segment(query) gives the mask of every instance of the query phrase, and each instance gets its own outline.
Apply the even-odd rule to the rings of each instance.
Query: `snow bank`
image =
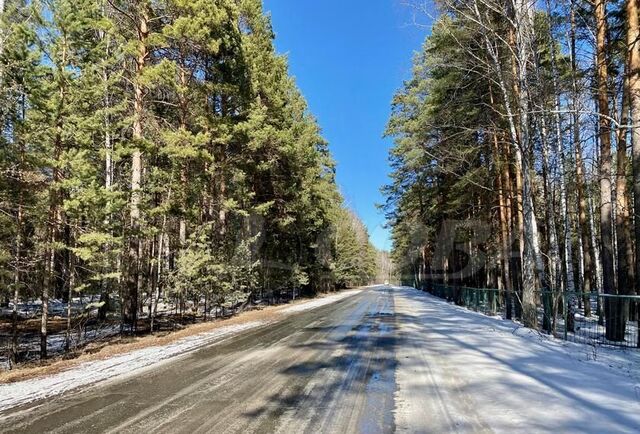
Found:
[[[396,288],[395,305],[400,338],[397,355],[396,423],[400,432],[487,431],[511,433],[550,432],[640,432],[640,359],[636,351],[603,348],[557,340],[511,322],[485,316],[451,304],[416,290]]]

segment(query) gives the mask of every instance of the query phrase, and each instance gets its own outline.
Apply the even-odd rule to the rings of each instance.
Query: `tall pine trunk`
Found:
[[[570,43],[572,96],[571,100],[573,145],[576,180],[575,178],[578,213],[578,229],[583,249],[582,254],[582,292],[588,294],[598,289],[597,273],[593,272],[593,263],[599,268],[599,262],[593,262],[595,247],[591,237],[591,225],[587,218],[588,212],[588,206],[585,187],[586,183],[585,178],[582,151],[580,124],[580,110],[576,49],[575,14],[575,4],[572,0],[570,14]],[[584,299],[584,312],[587,317],[591,315],[591,298],[587,294]]]
[[[60,232],[63,222],[62,186],[63,176],[61,165],[61,159],[63,148],[64,111],[67,97],[66,86],[63,69],[67,67],[67,50],[66,37],[64,34],[60,37],[64,39],[60,63],[57,68],[59,76],[58,91],[59,100],[56,108],[55,123],[55,132],[53,140],[53,156],[52,179],[49,194],[48,227],[47,240],[48,244],[45,255],[48,266],[46,276],[43,283],[41,299],[42,303],[40,355],[42,359],[47,358],[48,312],[49,299],[51,289],[55,288],[56,280],[56,243],[60,241]]]
[[[18,201],[16,215],[16,227],[15,250],[14,256],[15,260],[13,296],[11,344],[10,351],[10,363],[12,368],[17,363],[18,347],[18,305],[20,298],[21,275],[22,259],[23,212],[22,184],[22,168],[20,168],[18,175]],[[21,152],[20,161],[24,160],[23,152]]]
[[[634,212],[635,259],[634,266],[634,292],[640,295],[640,40],[640,29],[639,10],[637,0],[626,0],[627,36],[627,74],[631,120],[632,153]],[[636,312],[638,316],[638,328],[640,328],[640,315]],[[640,333],[638,335],[638,346],[640,346]]]
[[[140,237],[140,229],[141,213],[140,209],[143,162],[143,157],[141,149],[141,142],[143,138],[144,92],[142,81],[142,77],[148,57],[147,39],[149,35],[149,17],[147,11],[143,9],[140,13],[138,25],[138,45],[135,63],[135,78],[133,82],[134,100],[133,134],[134,148],[132,155],[130,213],[130,228],[131,232],[129,246],[128,283],[127,306],[125,312],[125,321],[129,323],[131,330],[135,332],[138,314],[138,304],[139,288],[141,284],[142,256],[142,245]]]
[[[568,326],[572,331],[574,327],[574,315],[576,307],[576,296],[572,293],[576,290],[573,266],[572,241],[573,236],[566,183],[566,168],[565,155],[562,142],[562,121],[560,113],[561,105],[559,78],[556,62],[555,47],[553,44],[549,44],[552,77],[554,112],[555,153],[558,160],[558,172],[560,196],[560,214],[563,227],[563,252],[566,283],[566,290],[569,292],[567,305],[568,313]],[[547,13],[551,16],[551,8],[550,1],[546,0]],[[549,28],[549,40],[553,42],[553,33],[550,25]]]
[[[595,0],[596,43],[596,60],[599,134],[600,150],[600,225],[602,248],[603,290],[604,294],[616,294],[616,289],[614,283],[614,258],[612,232],[612,198],[611,175],[611,126],[608,95],[607,46],[606,0]],[[617,342],[625,337],[619,335],[619,329],[616,325],[617,321],[615,310],[611,308],[615,302],[605,298],[606,338]]]
[[[113,140],[111,130],[111,119],[109,111],[112,107],[109,82],[110,76],[108,69],[104,67],[102,73],[104,83],[103,92],[103,107],[105,112],[103,121],[104,135],[104,150],[105,154],[104,167],[104,183],[105,189],[109,194],[112,190],[114,179],[114,163],[113,159],[114,155]],[[108,279],[104,278],[101,281],[100,306],[98,310],[98,319],[105,321],[109,307],[109,291],[110,289]],[[99,38],[105,42],[105,55],[109,57],[111,44],[106,32],[100,30]],[[105,218],[104,223],[104,228],[113,236],[112,225],[112,215],[108,214]],[[110,241],[103,246],[103,251],[106,257],[113,247]],[[108,273],[110,264],[104,264],[103,269],[104,274]],[[109,209],[111,207],[111,198],[108,202]],[[106,5],[102,12],[106,14]]]
[[[548,292],[553,289],[558,288],[561,280],[561,273],[558,272],[558,265],[560,265],[560,259],[557,232],[553,204],[552,200],[546,200],[545,214],[546,226],[546,236],[548,247],[548,281],[544,284],[542,288],[545,292],[542,297],[544,311],[542,328],[547,332],[551,332],[553,311],[552,306],[552,298]],[[542,152],[543,186],[543,191],[544,197],[549,198],[553,196],[553,190],[551,180],[546,124],[544,121],[544,116],[540,116],[540,137]]]
[[[76,260],[74,252],[70,252],[69,263],[69,279],[67,283],[68,287],[67,320],[65,339],[65,351],[69,351],[71,342],[72,313],[72,304],[73,292],[75,291],[76,281],[75,275],[77,270],[75,268]]]
[[[531,169],[530,153],[532,149],[529,128],[529,119],[530,115],[529,104],[529,86],[527,66],[531,62],[532,50],[531,32],[533,28],[533,18],[531,9],[527,1],[517,0],[514,3],[514,15],[515,46],[513,51],[515,58],[517,76],[513,78],[517,86],[516,97],[518,110],[519,128],[518,145],[520,152],[516,154],[516,163],[522,170],[522,208],[524,223],[523,231],[524,243],[523,263],[522,268],[523,272],[522,305],[522,319],[525,326],[535,328],[537,324],[537,291],[540,281],[543,281],[544,269],[540,252],[538,229],[533,200],[533,183]]]
[[[627,187],[627,130],[629,103],[628,79],[624,78],[620,123],[617,138],[617,151],[616,196],[616,215],[617,255],[618,294],[628,294],[632,289],[634,278],[633,250],[629,220],[629,205]],[[615,311],[616,324],[617,330],[615,335],[624,336],[628,317],[628,302],[624,300],[616,300],[612,307]]]
[[[635,262],[634,266],[636,278],[634,284],[636,294],[640,294],[640,173],[640,40],[640,21],[638,17],[640,11],[638,7],[637,0],[627,0],[626,4],[627,26],[627,57],[629,100],[632,129],[631,127],[633,170],[634,218],[635,252]]]
[[[508,317],[511,313],[512,280],[511,269],[511,248],[510,246],[512,239],[510,228],[511,222],[511,198],[509,172],[509,158],[508,147],[503,153],[498,138],[498,134],[495,130],[492,132],[493,146],[493,152],[497,167],[496,174],[498,190],[498,201],[499,211],[498,213],[501,247],[499,251],[499,257],[502,274],[498,276],[498,280],[504,292],[507,306]],[[490,102],[495,107],[495,103],[492,88],[490,86]]]

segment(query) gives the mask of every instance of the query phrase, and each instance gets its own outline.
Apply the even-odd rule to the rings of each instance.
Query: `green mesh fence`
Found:
[[[566,340],[590,344],[599,344],[635,348],[639,348],[640,295],[620,295],[544,290],[536,291],[537,309],[537,330]],[[434,295],[457,305],[491,316],[499,316],[519,321],[521,312],[520,295],[517,291],[508,291],[491,288],[473,288],[462,286],[438,284],[430,284],[429,291]]]

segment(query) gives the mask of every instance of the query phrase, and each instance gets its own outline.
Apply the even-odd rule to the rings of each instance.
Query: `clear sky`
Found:
[[[387,158],[391,140],[381,138],[389,116],[392,96],[410,75],[412,54],[419,49],[426,34],[426,29],[412,25],[414,12],[397,0],[265,0],[265,10],[270,11],[275,32],[277,51],[288,55],[290,70],[310,105],[310,110],[317,118],[337,164],[337,181],[348,205],[356,211],[368,227],[373,242],[378,248],[387,249],[391,247],[387,230],[383,228],[384,218],[374,205],[384,201],[379,188],[386,183],[389,170]]]

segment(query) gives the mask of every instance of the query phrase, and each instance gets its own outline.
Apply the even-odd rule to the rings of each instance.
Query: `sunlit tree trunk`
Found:
[[[616,289],[614,283],[614,262],[612,231],[612,198],[611,175],[611,125],[608,96],[607,43],[606,0],[595,0],[596,43],[596,65],[598,90],[597,94],[598,98],[600,155],[600,227],[602,246],[603,283],[603,293],[608,294],[616,294]],[[605,299],[606,333],[607,339],[617,341],[624,337],[618,334],[619,329],[616,325],[615,310],[610,308],[615,303]]]
[[[580,268],[583,274],[581,279],[583,286],[582,291],[587,294],[598,288],[597,273],[593,273],[593,262],[594,245],[591,238],[591,225],[587,218],[587,212],[588,206],[585,188],[585,182],[584,165],[582,155],[581,133],[580,126],[580,97],[578,84],[576,50],[575,19],[575,6],[572,0],[570,14],[570,44],[572,101],[571,99],[573,145],[575,170],[576,180],[575,178],[578,212],[578,226],[579,236],[582,242],[582,264]],[[591,310],[590,298],[586,296],[584,300],[584,311],[586,316],[590,316]],[[600,267],[599,262],[595,262],[596,267]]]
[[[145,69],[148,56],[147,39],[149,35],[149,17],[148,12],[143,5],[137,25],[138,42],[135,63],[135,77],[133,81],[134,101],[133,134],[134,148],[132,154],[130,212],[130,228],[131,232],[129,245],[128,284],[127,304],[125,312],[125,321],[129,323],[131,330],[135,330],[138,314],[138,304],[139,288],[141,283],[142,257],[142,245],[140,237],[140,227],[141,213],[140,209],[143,160],[141,145],[143,138],[144,93],[142,75]]]
[[[629,100],[628,77],[624,78],[620,123],[617,136],[617,151],[616,196],[615,217],[617,244],[617,258],[618,294],[628,294],[633,293],[634,270],[633,255],[633,248],[631,236],[629,205],[627,186],[627,124],[629,120]],[[624,337],[628,315],[628,300],[617,300],[612,307],[615,311],[616,325],[618,329],[617,334]]]
[[[558,271],[558,265],[560,265],[560,259],[553,201],[548,199],[545,208],[546,231],[548,247],[548,281],[543,285],[542,289],[548,292],[559,287],[561,275]],[[546,124],[544,120],[544,116],[540,116],[540,137],[542,152],[543,184],[543,193],[545,198],[551,198],[553,191],[551,180]],[[542,296],[544,310],[543,321],[543,329],[550,333],[552,324],[552,298],[547,292]]]
[[[16,364],[19,345],[18,344],[18,304],[20,300],[20,288],[22,283],[21,278],[22,259],[23,217],[24,213],[23,206],[22,179],[22,175],[24,156],[24,147],[20,145],[21,153],[20,158],[21,166],[18,170],[18,198],[16,214],[16,230],[14,259],[13,290],[12,325],[10,355],[10,362],[12,367]]]
[[[625,4],[626,8],[627,34],[627,75],[629,95],[630,116],[631,120],[633,190],[634,230],[635,245],[634,272],[634,290],[624,292],[640,294],[640,40],[640,30],[639,9],[637,0],[627,0]],[[636,305],[636,312],[638,324],[640,330],[640,314]],[[639,332],[636,345],[640,346],[640,334]]]
[[[640,294],[640,40],[640,29],[639,10],[637,0],[626,0],[626,7],[627,29],[627,56],[629,99],[631,118],[632,155],[633,159],[633,179],[634,213],[635,257],[634,269],[635,279],[634,285],[636,294]]]
[[[497,276],[500,283],[505,294],[505,301],[507,304],[507,316],[511,316],[511,296],[513,288],[512,284],[511,265],[511,250],[510,245],[512,240],[510,228],[511,222],[511,200],[509,172],[509,152],[503,152],[499,141],[497,131],[492,131],[493,147],[493,156],[496,161],[496,174],[498,190],[499,224],[501,247],[499,251],[499,255],[502,271],[501,276]],[[492,88],[490,88],[490,101],[493,106],[495,103]]]
[[[539,282],[543,281],[544,269],[540,253],[538,229],[534,206],[531,173],[531,163],[528,158],[531,147],[529,128],[529,86],[527,69],[531,59],[531,31],[533,27],[533,21],[532,10],[527,2],[523,0],[515,0],[514,5],[514,20],[516,43],[513,51],[516,59],[518,89],[516,96],[518,107],[519,130],[520,134],[518,144],[520,151],[516,155],[517,165],[522,168],[523,181],[522,192],[522,204],[524,223],[523,235],[524,239],[522,307],[522,316],[523,324],[528,327],[537,327],[536,291],[539,287]]]
[[[575,295],[570,293],[576,290],[573,266],[572,241],[573,236],[566,183],[566,169],[564,148],[562,145],[562,121],[560,113],[561,105],[561,101],[559,79],[559,74],[557,68],[555,47],[551,43],[549,47],[554,97],[553,99],[554,107],[554,113],[555,153],[557,157],[558,165],[558,176],[560,199],[560,215],[563,227],[563,251],[566,285],[566,289],[569,293],[567,306],[569,322],[568,326],[573,330],[573,319],[576,306],[576,299]],[[551,16],[551,8],[550,1],[548,0],[546,2],[548,15]],[[554,40],[550,26],[549,28],[549,41]]]
[[[70,351],[71,337],[72,315],[72,300],[76,285],[76,266],[75,268],[76,260],[74,252],[70,252],[69,263],[69,281],[67,282],[68,288],[67,318],[66,330],[65,337],[65,351]]]
[[[180,169],[180,179],[182,186],[182,194],[181,213],[179,221],[179,240],[181,248],[186,247],[187,233],[187,218],[188,196],[188,184],[189,180],[188,173],[188,165],[186,159],[182,163]],[[184,65],[180,65],[180,82],[181,90],[179,93],[180,119],[180,129],[185,133],[187,129],[188,103],[185,93],[188,85],[186,73]]]
[[[515,112],[512,108],[511,95],[507,88],[496,46],[487,33],[484,33],[484,41],[502,95],[505,113],[509,126],[513,151],[516,176],[516,181],[521,176],[522,182],[521,189],[517,188],[522,194],[523,247],[522,266],[523,281],[521,298],[523,323],[529,327],[535,327],[537,323],[536,302],[536,292],[540,278],[543,274],[543,266],[540,252],[537,223],[533,203],[529,161],[526,157],[529,151],[529,105],[528,96],[527,65],[530,61],[530,41],[527,26],[533,25],[532,18],[526,4],[519,2],[514,5],[514,32],[515,46],[511,47],[516,65],[516,77],[514,77],[514,92],[517,103]],[[483,17],[475,1],[472,6],[477,22],[483,22]]]
[[[616,222],[618,242],[617,246],[618,252],[618,294],[633,294],[634,276],[633,247],[633,242],[631,236],[630,214],[629,210],[630,206],[629,195],[627,188],[627,171],[628,167],[627,150],[627,137],[628,129],[626,126],[629,121],[629,81],[627,76],[624,80],[623,94],[622,99],[622,108],[617,138],[617,154],[616,195]]]

